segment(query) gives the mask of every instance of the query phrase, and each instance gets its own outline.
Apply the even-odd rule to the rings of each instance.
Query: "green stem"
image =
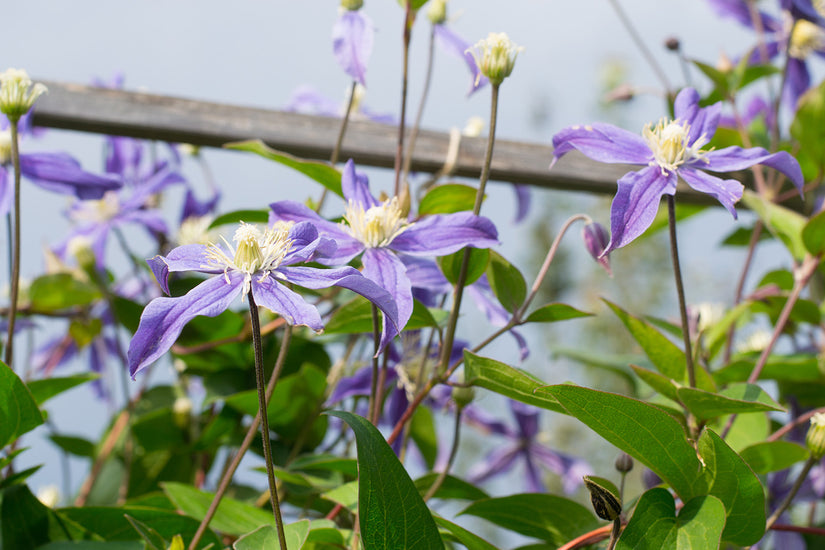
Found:
[[[261,411],[259,410],[252,422],[238,451],[223,473],[215,495],[189,546],[189,550],[196,550],[198,544],[206,530],[231,482],[233,476],[245,454],[251,445],[261,422]],[[266,388],[266,403],[270,400],[276,386],[277,381],[283,369],[292,334],[292,325],[286,325],[284,331],[278,358]]]
[[[664,88],[669,94],[671,89],[670,84],[663,70],[654,57],[644,41],[633,25],[632,21],[625,13],[617,0],[610,0],[610,3],[617,14],[622,24],[626,29],[637,47],[640,51],[650,67],[651,67]]]
[[[689,384],[691,388],[696,388],[696,377],[692,351],[691,350],[691,338],[689,329],[685,296],[679,258],[676,231],[675,199],[672,194],[667,196],[669,226],[671,250],[671,255],[676,285],[685,351],[686,365]]]
[[[414,20],[413,10],[410,2],[406,2],[403,38],[403,58],[402,79],[401,102],[399,128],[396,155],[394,165],[395,178],[394,187],[394,195],[399,197],[401,190],[401,172],[404,141],[408,81],[409,61],[409,49],[411,38],[412,25]]]
[[[377,426],[380,415],[379,395],[379,365],[378,352],[380,345],[380,325],[378,309],[373,303],[372,308],[373,336],[374,342],[374,353],[372,359],[372,371],[370,395],[370,399],[368,411],[368,417],[373,424]]]
[[[343,142],[351,115],[358,82],[354,80],[351,85],[349,97],[345,113],[341,123],[335,145],[330,156],[330,163],[334,166],[338,161]],[[325,187],[314,211],[320,212],[329,191]]]
[[[276,483],[275,479],[267,411],[267,402],[265,386],[260,324],[258,309],[253,296],[251,287],[247,294],[252,325],[253,342],[255,361],[256,383],[259,401],[259,413],[261,420],[261,435],[270,493],[270,501],[276,524],[281,548],[287,548]]]
[[[770,529],[778,519],[784,511],[788,509],[792,502],[808,475],[813,466],[819,462],[816,458],[811,455],[808,459],[790,491],[782,503],[773,513],[768,519],[766,525],[766,531]]]
[[[424,85],[414,124],[410,132],[406,155],[404,159],[401,180],[406,182],[411,166],[416,139],[421,126],[422,119],[430,88],[434,63],[435,25],[432,25],[430,34],[427,64]]]
[[[423,498],[425,502],[431,499],[442,485],[446,478],[455,460],[459,446],[462,408],[456,406],[452,446],[448,460],[444,468],[439,474],[432,484]]]
[[[18,306],[19,290],[21,243],[21,185],[20,162],[18,142],[18,120],[10,120],[11,150],[14,169],[14,193],[12,255],[10,302],[9,309],[7,337],[4,359],[6,365],[13,369],[13,340]]]
[[[621,521],[621,517],[617,517],[614,521],[607,550],[613,550],[615,547],[621,533],[622,522]]]

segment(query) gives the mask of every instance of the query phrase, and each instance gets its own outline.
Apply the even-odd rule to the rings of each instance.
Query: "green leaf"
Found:
[[[530,313],[524,322],[537,322],[546,323],[555,322],[578,318],[593,316],[593,313],[584,312],[564,303],[551,303],[540,307]]]
[[[699,419],[705,420],[728,414],[734,414],[763,411],[785,411],[782,407],[778,404],[763,390],[756,384],[736,383],[718,393],[713,393],[689,387],[678,388],[677,392],[680,402]]]
[[[281,548],[278,535],[277,528],[267,525],[259,528],[239,538],[233,545],[233,550],[275,550]],[[288,550],[301,550],[308,537],[310,530],[310,520],[301,520],[284,526],[284,533]]]
[[[4,363],[0,360],[0,449],[24,434],[35,428],[44,422],[41,412],[28,388],[16,374]]]
[[[607,304],[619,318],[659,372],[666,376],[679,382],[684,382],[686,378],[686,359],[683,351],[649,323],[631,315],[612,302],[604,300]]]
[[[92,283],[79,280],[67,273],[59,273],[55,274],[44,275],[35,279],[31,284],[29,291],[32,310],[46,312],[57,311],[74,307],[83,307],[88,306],[102,297],[99,289]]]
[[[664,550],[698,550],[719,548],[722,532],[725,526],[725,508],[720,500],[712,496],[699,496],[688,501],[676,517],[674,497],[664,488],[654,488],[645,492],[639,500],[632,517],[625,528],[616,546],[616,550],[638,550],[654,548]]]
[[[28,388],[38,405],[42,406],[47,400],[59,394],[84,383],[97,379],[101,376],[96,373],[85,373],[57,378],[50,378],[39,380],[35,380],[28,382]]]
[[[94,458],[96,453],[95,445],[91,442],[83,438],[58,435],[50,435],[49,437],[52,441],[54,443],[64,451],[72,455],[88,458]]]
[[[42,504],[31,492],[27,485],[15,484],[4,488],[0,494],[0,534],[2,534],[2,548],[7,549],[32,549],[51,541],[71,540],[76,537],[82,536],[82,531],[75,525],[61,517],[58,513]]]
[[[380,432],[364,418],[345,411],[333,411],[326,413],[344,420],[355,432],[358,455],[359,475],[359,514],[361,534],[365,548],[406,548],[443,550],[444,546],[433,517],[406,471]]]
[[[782,470],[807,459],[810,453],[805,447],[796,443],[781,441],[767,441],[754,444],[742,450],[739,455],[756,473],[761,475]]]
[[[631,365],[631,367],[638,377],[647,384],[654,390],[663,396],[677,403],[680,401],[677,394],[678,384],[669,378],[661,374],[645,368],[635,365]]]
[[[577,502],[558,496],[547,494],[518,494],[505,497],[482,500],[473,503],[460,513],[482,518],[499,526],[529,537],[541,539],[555,546],[559,546],[597,527],[599,523],[591,511]]]
[[[323,492],[323,497],[350,510],[354,513],[356,511],[358,504],[358,481],[353,481],[344,484],[329,491]]]
[[[369,333],[373,332],[372,306],[370,302],[361,297],[357,297],[337,308],[323,329],[326,334],[346,334]],[[437,327],[448,314],[442,310],[436,309],[429,309],[419,301],[415,299],[412,314],[405,328],[409,330],[413,330],[428,327]]]
[[[219,216],[213,220],[209,227],[210,229],[230,224],[237,225],[241,222],[249,223],[264,224],[268,223],[269,215],[269,210],[250,210],[238,210],[226,213]]]
[[[145,545],[143,541],[60,541],[53,542],[37,547],[37,550],[145,550]]]
[[[528,373],[492,359],[481,357],[465,349],[464,353],[465,363],[464,372],[466,384],[484,388],[518,401],[557,412],[566,412],[551,395],[537,393],[538,389],[546,384]]]
[[[236,536],[253,531],[263,525],[276,525],[272,513],[224,496],[219,505],[216,513],[210,523],[210,527],[222,533]],[[202,491],[188,485],[180,483],[167,482],[162,484],[163,491],[181,512],[199,521],[203,519],[214,497],[213,493]]]
[[[483,275],[487,267],[490,257],[490,253],[489,249],[470,248],[465,248],[454,253],[438,258],[437,262],[448,281],[453,285],[457,283],[463,258],[465,251],[469,251],[470,257],[465,285],[471,284]]]
[[[802,237],[802,232],[807,221],[805,217],[794,211],[774,203],[758,194],[746,189],[743,195],[742,202],[757,214],[771,233],[783,243],[795,259],[801,261],[807,253]]]
[[[467,185],[459,184],[444,184],[433,188],[420,200],[418,211],[420,215],[447,214],[462,211],[467,211],[473,209],[477,192],[476,188]]]
[[[817,86],[806,91],[799,99],[794,119],[791,124],[790,131],[792,136],[800,147],[799,154],[815,166],[815,171],[821,173],[825,165],[825,150],[820,146],[825,140],[825,81]]]
[[[810,219],[806,223],[802,231],[802,239],[805,247],[811,255],[815,256],[825,254],[825,211],[821,211]]]
[[[705,465],[702,474],[708,488],[708,493],[722,500],[726,511],[727,519],[722,539],[741,546],[752,545],[760,540],[765,533],[765,507],[764,490],[759,480],[744,460],[738,455],[717,435],[709,429],[705,429],[699,438],[697,447]]]
[[[670,415],[655,406],[623,396],[570,385],[555,385],[538,390],[539,394],[546,393],[556,398],[569,414],[580,420],[609,442],[649,467],[671,486],[683,500],[690,500],[700,490],[698,476],[701,466],[694,449],[688,442],[682,425]]]
[[[251,140],[226,144],[224,148],[251,152],[291,168],[309,177],[337,195],[343,197],[341,185],[341,173],[333,166],[325,162],[305,160],[283,152],[278,151],[269,147],[260,140]]]
[[[166,550],[167,546],[167,543],[161,535],[154,529],[142,522],[124,513],[124,516],[143,539],[148,546],[147,550]]]
[[[527,291],[526,281],[520,271],[497,252],[490,251],[490,259],[486,271],[488,281],[495,295],[501,304],[508,312],[512,313],[522,306],[526,297]]]
[[[460,526],[440,516],[434,516],[436,524],[445,529],[461,544],[469,550],[496,550],[496,547],[474,534]]]
[[[433,469],[438,453],[438,440],[433,415],[430,409],[426,407],[418,407],[412,417],[409,430],[410,435],[421,453],[427,468]]]
[[[464,480],[447,474],[442,484],[432,498],[464,500],[476,501],[481,499],[490,498],[488,494],[475,485]],[[433,472],[425,475],[415,480],[414,483],[419,492],[422,496],[426,494],[439,475]]]
[[[807,355],[771,355],[766,365],[760,374],[759,380],[768,379],[786,382],[799,382],[806,383],[822,381],[823,377],[822,373],[819,369],[817,357]],[[726,367],[714,372],[714,378],[718,384],[728,384],[734,382],[744,381],[748,379],[755,365],[755,361],[743,359],[739,359],[732,362]]]

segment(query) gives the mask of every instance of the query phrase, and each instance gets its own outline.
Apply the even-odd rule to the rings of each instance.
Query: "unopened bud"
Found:
[[[446,20],[446,0],[431,0],[427,13],[428,18],[432,24],[443,24]]]
[[[628,473],[632,470],[634,466],[634,462],[632,458],[626,453],[621,453],[617,458],[614,465],[615,465],[616,470],[624,474]]]
[[[609,262],[608,255],[604,254],[610,240],[609,232],[600,224],[596,222],[590,222],[585,225],[583,231],[583,237],[586,249],[595,260],[606,270],[608,274],[612,275]]]
[[[8,117],[10,121],[15,122],[29,111],[38,97],[47,92],[46,86],[40,83],[33,84],[26,71],[10,68],[0,74],[0,111]]]
[[[191,411],[192,411],[192,400],[185,396],[183,396],[176,399],[173,405],[173,415],[175,424],[182,429],[186,428],[189,424]]]
[[[468,405],[474,400],[475,394],[474,388],[470,386],[463,387],[461,386],[453,387],[452,394],[452,398],[459,409],[462,409]]]
[[[673,37],[668,37],[665,42],[665,46],[668,50],[673,51],[679,51],[681,46],[679,38]]]
[[[481,74],[487,77],[492,85],[498,85],[511,74],[518,54],[523,48],[515,45],[505,33],[490,33],[487,38],[481,40],[473,47],[467,50],[474,58]]]
[[[818,460],[825,456],[825,413],[816,413],[811,419],[811,424],[806,436],[806,445],[814,459]]]
[[[620,516],[622,509],[622,505],[618,495],[618,491],[612,483],[605,479],[593,476],[584,476],[583,479],[586,487],[590,493],[592,504],[597,515],[601,518],[607,520],[612,521]]]

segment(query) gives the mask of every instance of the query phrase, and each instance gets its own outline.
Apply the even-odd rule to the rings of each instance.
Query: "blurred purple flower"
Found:
[[[464,411],[466,421],[488,432],[499,435],[510,441],[508,444],[498,446],[468,472],[467,480],[471,483],[479,483],[510,470],[521,460],[524,464],[526,471],[526,481],[528,492],[546,492],[541,476],[541,466],[561,476],[564,492],[570,495],[582,482],[582,476],[592,473],[590,466],[583,460],[571,457],[557,452],[537,441],[539,430],[539,410],[523,403],[510,400],[510,409],[516,421],[515,429],[491,417],[475,405],[467,406]]]
[[[410,318],[413,307],[411,283],[399,254],[415,256],[439,256],[453,253],[467,246],[485,248],[498,244],[496,228],[489,219],[465,212],[443,215],[434,215],[411,221],[404,215],[396,197],[380,202],[371,195],[366,175],[357,173],[351,159],[345,166],[342,177],[343,194],[348,203],[343,223],[339,224],[325,220],[303,204],[293,201],[272,202],[270,217],[272,221],[308,221],[315,225],[321,235],[334,240],[338,246],[336,252],[317,261],[326,265],[342,265],[363,253],[364,275],[389,291],[398,305],[398,330],[402,329]],[[383,340],[393,337],[386,331],[391,328],[385,322]]]
[[[472,45],[466,41],[448,27],[446,22],[434,24],[433,28],[435,36],[445,51],[463,60],[470,72],[472,77],[471,85],[468,95],[471,95],[489,82],[488,78],[480,74],[480,71],[474,57],[469,51]]]
[[[294,90],[285,108],[286,111],[333,117],[343,117],[350,97],[346,97],[343,103],[339,103],[325,96],[312,86],[303,85]],[[365,119],[386,124],[396,124],[397,118],[392,114],[377,113],[363,105],[364,87],[356,86],[350,119]]]
[[[759,147],[747,149],[733,146],[718,150],[704,150],[716,130],[721,109],[720,103],[704,108],[699,107],[699,94],[692,88],[684,88],[675,99],[675,120],[661,119],[655,127],[648,123],[641,136],[602,122],[586,126],[575,126],[564,129],[553,137],[554,162],[574,149],[599,162],[644,165],[641,170],[629,173],[618,180],[618,190],[611,207],[611,240],[603,255],[628,244],[642,234],[651,224],[658,210],[660,199],[665,194],[674,195],[679,177],[694,189],[714,197],[736,218],[734,204],[742,197],[743,185],[736,180],[718,178],[703,171],[726,172],[744,169],[757,164],[763,164],[784,173],[801,192],[803,178],[798,162],[785,151],[772,154]]]
[[[262,233],[253,226],[242,224],[235,233],[237,248],[195,244],[176,247],[165,257],[156,255],[149,263],[163,291],[169,295],[168,278],[170,272],[195,271],[216,275],[199,284],[183,296],[171,298],[163,297],[155,298],[145,308],[138,328],[129,346],[128,361],[132,377],[169,350],[185,324],[198,315],[214,317],[227,309],[236,298],[252,292],[257,303],[280,315],[290,324],[303,324],[318,332],[324,327],[316,308],[282,283],[291,283],[305,288],[316,289],[338,286],[349,289],[367,298],[383,311],[390,324],[397,325],[398,313],[391,295],[351,267],[320,269],[293,265],[315,259],[316,255],[333,252],[334,243],[319,236],[315,228],[309,223],[297,223],[290,227],[268,228]]]
[[[332,33],[333,43],[333,54],[345,73],[362,85],[366,87],[365,75],[369,58],[372,52],[374,37],[374,28],[371,19],[360,10],[352,10],[344,9],[334,25]]]
[[[609,275],[612,275],[608,255],[603,254],[609,245],[610,236],[606,229],[599,223],[589,222],[583,228],[583,236],[585,247],[591,256],[606,270]]]

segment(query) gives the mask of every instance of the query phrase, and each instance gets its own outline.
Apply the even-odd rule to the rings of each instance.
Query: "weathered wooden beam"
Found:
[[[34,124],[47,127],[218,147],[230,142],[258,138],[276,149],[306,158],[328,159],[337,137],[340,121],[334,118],[307,115],[134,92],[96,88],[82,85],[46,81],[50,93],[39,99],[34,112]],[[491,180],[533,185],[547,188],[604,194],[615,194],[617,179],[627,172],[627,167],[594,162],[575,152],[566,156],[549,171],[552,146],[497,139],[491,169]],[[340,158],[353,158],[358,164],[392,168],[396,149],[397,127],[368,121],[352,120],[349,125]],[[434,173],[443,167],[449,144],[449,133],[422,130],[419,134],[411,167],[415,171]],[[462,137],[453,173],[458,176],[479,177],[486,143],[485,138]],[[693,202],[710,202],[707,196],[686,188],[680,192],[681,199]]]

